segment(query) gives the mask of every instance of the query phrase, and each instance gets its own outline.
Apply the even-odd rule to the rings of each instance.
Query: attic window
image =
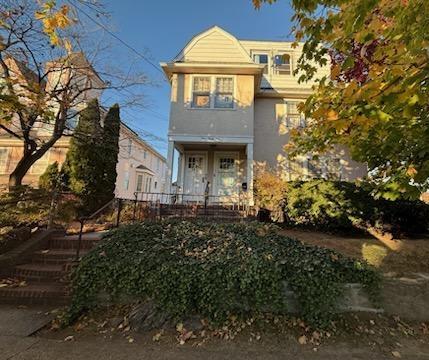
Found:
[[[279,54],[275,55],[274,60],[274,64],[277,74],[284,75],[290,75],[291,73],[291,57],[290,55],[286,53],[281,53],[283,54]]]
[[[211,79],[209,76],[199,76],[193,78],[193,87],[192,108],[210,108],[210,101]]]
[[[263,73],[266,74],[268,74],[269,58],[267,54],[254,54],[253,57],[254,62],[261,65],[264,65]]]

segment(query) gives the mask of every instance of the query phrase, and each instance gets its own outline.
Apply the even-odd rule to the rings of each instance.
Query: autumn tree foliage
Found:
[[[316,79],[317,83],[314,94],[308,98],[303,107],[306,116],[312,119],[307,127],[294,133],[292,144],[288,148],[291,156],[301,153],[325,151],[337,144],[348,146],[353,159],[367,163],[373,180],[378,186],[378,194],[387,198],[396,198],[400,196],[417,197],[429,187],[429,25],[429,0],[292,0],[295,39],[305,42],[295,73],[301,81]],[[329,63],[331,67],[331,76],[317,78],[317,68]],[[263,3],[274,3],[275,0],[254,0],[255,7],[259,7]]]
[[[94,31],[92,22],[90,32],[87,25],[81,18],[81,9],[85,7],[85,14],[95,14],[100,22],[104,16],[101,5],[95,0],[64,1],[48,0],[43,1],[21,0],[2,0],[0,4],[0,136],[8,136],[21,142],[23,146],[22,156],[9,176],[9,189],[20,186],[24,177],[33,164],[45,155],[57,142],[62,136],[72,136],[74,119],[86,105],[86,100],[105,90],[120,90],[147,83],[147,77],[135,67],[131,69],[112,68],[105,53],[99,54],[107,46],[99,44],[99,34]],[[127,99],[131,103],[139,99]]]

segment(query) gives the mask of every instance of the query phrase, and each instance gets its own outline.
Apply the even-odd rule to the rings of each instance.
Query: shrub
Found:
[[[260,208],[265,209],[270,211],[272,220],[278,222],[284,222],[284,212],[286,204],[287,183],[281,179],[278,175],[272,172],[264,170],[259,171],[255,177],[255,205]]]
[[[429,229],[429,205],[420,200],[416,200],[412,201],[408,200],[398,200],[392,201],[380,199],[375,202],[375,211],[373,223],[381,224],[384,229],[398,235],[402,233],[409,234],[425,234]]]
[[[0,227],[12,226],[16,228],[18,227],[25,226],[32,228],[43,224],[47,222],[49,211],[51,198],[49,192],[43,189],[36,189],[26,186],[22,186],[0,196]]]
[[[99,246],[84,257],[73,275],[73,300],[67,316],[70,322],[84,310],[96,307],[99,293],[107,293],[113,300],[124,295],[144,300],[152,299],[161,310],[174,317],[181,317],[196,313],[220,324],[231,314],[242,315],[269,311],[280,313],[287,312],[289,304],[284,299],[285,284],[296,293],[303,317],[315,326],[325,326],[335,312],[335,305],[342,294],[343,284],[347,282],[361,282],[373,295],[378,290],[378,274],[364,263],[343,256],[331,250],[303,244],[296,240],[279,235],[276,226],[253,223],[239,224],[224,224],[178,221],[164,221],[156,223],[134,224],[110,231]]]
[[[369,226],[376,227],[383,231],[391,232],[394,236],[426,233],[429,229],[429,205],[419,200],[396,200],[376,199],[371,195],[373,188],[367,183],[356,184],[342,181],[329,181],[320,179],[305,181],[297,181],[287,182],[272,174],[264,174],[261,180],[257,180],[257,203],[260,207],[268,209],[275,214],[271,217],[274,221],[283,222],[278,211],[284,211],[284,220],[287,224],[295,226],[303,226],[322,230],[346,232],[355,231]]]
[[[45,171],[39,178],[39,188],[44,189],[48,191],[53,191],[59,188],[61,180],[58,162],[55,161],[55,162],[51,164],[47,167]]]
[[[302,225],[319,229],[339,231],[349,231],[356,228],[355,226],[372,217],[371,213],[374,202],[368,191],[361,187],[349,182],[329,181],[319,179],[315,180],[298,182],[290,182],[288,187],[286,205],[285,209],[287,222],[294,225]]]

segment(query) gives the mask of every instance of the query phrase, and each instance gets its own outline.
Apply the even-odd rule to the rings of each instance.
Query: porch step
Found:
[[[19,305],[59,305],[64,305],[68,303],[70,298],[67,287],[63,285],[51,284],[27,284],[29,285],[18,287],[10,287],[0,288],[0,303]]]

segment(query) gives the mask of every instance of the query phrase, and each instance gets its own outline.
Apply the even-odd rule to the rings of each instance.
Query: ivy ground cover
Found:
[[[286,313],[291,307],[285,299],[285,289],[292,290],[296,295],[302,317],[315,326],[321,327],[327,325],[335,313],[336,306],[343,293],[343,284],[348,283],[361,283],[370,295],[376,295],[379,284],[379,275],[364,262],[345,257],[335,251],[305,244],[280,234],[277,227],[255,223],[223,224],[172,220],[166,221],[141,223],[122,227],[111,231],[106,235],[100,245],[84,257],[73,275],[73,299],[68,315],[70,322],[84,311],[98,306],[100,294],[108,295],[113,301],[125,295],[134,299],[154,301],[160,310],[175,318],[198,314],[215,323],[221,323],[231,315],[252,315],[265,312]]]

